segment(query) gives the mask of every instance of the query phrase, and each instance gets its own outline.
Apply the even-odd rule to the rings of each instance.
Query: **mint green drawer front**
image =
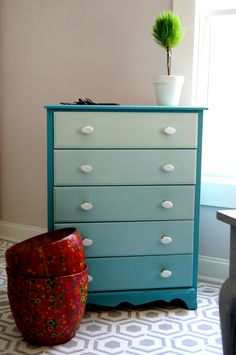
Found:
[[[54,184],[58,186],[63,185],[119,185],[126,184],[138,185],[145,184],[194,184],[196,173],[196,150],[56,150],[54,153],[55,168],[54,175]]]
[[[117,186],[109,187],[54,187],[54,222],[75,222],[98,221],[115,221],[148,220],[193,219],[194,215],[194,197],[195,191],[194,186]],[[169,206],[173,204],[173,208],[164,208],[163,204]]]
[[[159,222],[117,222],[95,223],[63,224],[56,224],[55,229],[75,226],[80,233],[82,237],[87,239],[87,242],[92,244],[85,247],[86,257],[122,256],[174,254],[189,254],[193,253],[193,229],[194,231],[193,221],[161,221]]]
[[[55,112],[54,115],[54,123],[55,127],[54,142],[55,147],[62,147],[73,148],[80,147],[84,148],[89,147],[161,147],[197,147],[197,113],[188,112],[182,113],[167,112],[163,113],[159,112],[155,113],[135,112]],[[172,134],[166,134],[165,129],[169,127],[174,128],[175,132]],[[89,126],[89,134],[83,133],[83,131],[88,133]]]
[[[146,289],[181,287],[189,287],[192,285],[193,261],[192,255],[175,255],[171,256],[156,256],[142,257],[90,258],[87,259],[88,267],[88,274],[92,277],[92,281],[89,284],[89,292],[96,291]],[[172,274],[168,277],[161,277],[161,270],[169,270]]]

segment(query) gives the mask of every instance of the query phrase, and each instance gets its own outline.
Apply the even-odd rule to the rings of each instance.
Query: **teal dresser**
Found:
[[[135,305],[158,300],[171,301],[177,299],[182,300],[189,309],[196,309],[199,218],[201,147],[203,108],[191,107],[123,106],[110,106],[48,105],[47,109],[48,131],[48,226],[49,230],[71,226],[75,226],[83,237],[90,277],[88,302],[92,304],[115,306],[122,302],[128,302]]]

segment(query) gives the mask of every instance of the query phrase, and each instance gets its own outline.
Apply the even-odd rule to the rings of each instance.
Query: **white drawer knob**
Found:
[[[90,246],[94,243],[93,242],[91,239],[85,238],[83,240],[83,245],[86,247]]]
[[[85,210],[89,210],[93,208],[93,205],[92,204],[88,202],[85,202],[80,205],[81,209]]]
[[[93,279],[94,278],[90,275],[88,275],[88,282],[91,282]]]
[[[170,201],[166,200],[164,202],[163,200],[161,204],[163,208],[168,209],[173,208],[174,204]]]
[[[171,164],[166,164],[162,166],[163,171],[167,172],[171,172],[174,171],[175,167]]]
[[[92,171],[93,169],[94,168],[90,165],[85,165],[87,164],[83,165],[80,167],[81,171],[86,172],[84,173],[88,173]]]
[[[162,236],[160,240],[162,244],[166,244],[164,245],[169,244],[172,242],[172,238],[169,236],[163,235],[165,236]]]
[[[176,129],[173,127],[166,127],[164,130],[165,134],[170,135],[172,135],[176,133]]]
[[[160,276],[163,278],[167,278],[171,276],[172,274],[172,272],[170,270],[164,269],[162,271],[161,269]]]
[[[81,130],[83,134],[87,134],[85,135],[92,134],[94,132],[94,128],[91,126],[84,126]]]

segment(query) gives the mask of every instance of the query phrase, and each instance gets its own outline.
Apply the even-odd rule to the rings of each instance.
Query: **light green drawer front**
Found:
[[[83,147],[81,148],[110,147],[191,147],[197,147],[197,113],[181,113],[165,112],[165,113],[124,112],[55,112],[54,117],[55,132],[54,137],[54,143],[55,147],[64,148],[62,147],[70,148]],[[175,133],[171,134],[166,134],[164,130],[169,127],[175,128]],[[84,127],[91,127],[93,131],[89,134],[83,134]]]
[[[168,288],[175,287],[188,287],[192,286],[192,269],[193,259],[192,255],[174,255],[172,256],[155,256],[143,257],[91,258],[87,259],[89,276],[92,276],[92,280],[89,284],[89,291],[125,290],[142,289]],[[170,277],[161,277],[161,270],[168,270],[172,273]]]
[[[111,187],[54,187],[54,222],[75,222],[98,221],[114,221],[147,220],[193,219],[194,215],[194,199],[195,191],[194,186],[115,186]],[[170,201],[174,206],[171,208],[164,208],[162,205],[164,201],[168,206]],[[81,208],[86,208],[91,207],[88,211]]]
[[[193,253],[193,236],[194,226],[193,221],[162,221],[158,222],[122,222],[90,223],[68,224],[56,224],[55,229],[74,226],[80,233],[82,237],[87,239],[87,242],[92,244],[85,247],[86,257],[122,256],[179,254],[189,254]]]
[[[149,184],[194,184],[196,173],[196,150],[55,150],[55,161],[54,184],[58,186],[67,185],[114,185],[130,184],[134,185]]]

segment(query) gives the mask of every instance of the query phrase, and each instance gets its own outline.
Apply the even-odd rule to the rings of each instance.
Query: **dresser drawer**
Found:
[[[194,186],[130,186],[96,187],[93,186],[89,187],[54,187],[54,222],[73,222],[104,221],[157,220],[193,219],[194,215],[194,200],[195,190]],[[169,206],[173,203],[173,207]]]
[[[175,255],[171,256],[159,256],[137,257],[96,258],[87,258],[88,268],[88,274],[92,277],[92,281],[89,284],[89,291],[125,290],[144,289],[166,288],[179,287],[192,287],[193,259],[192,255]],[[167,277],[162,277],[160,273],[164,270],[171,271],[171,276]]]
[[[91,257],[121,256],[150,255],[183,254],[189,254],[193,253],[193,240],[194,228],[193,221],[161,221],[157,222],[117,222],[66,224],[56,224],[55,229],[75,226],[80,233],[82,237],[86,239],[88,246],[85,246],[86,256]]]
[[[196,150],[138,150],[56,150],[54,153],[54,184],[58,186],[67,185],[120,185],[125,184],[125,185],[172,184],[194,184],[196,175]]]
[[[146,148],[157,147],[197,147],[197,113],[189,112],[182,113],[172,112],[90,112],[54,112],[54,146],[57,148],[79,148],[126,147],[142,147]],[[175,130],[168,130],[169,126]]]

